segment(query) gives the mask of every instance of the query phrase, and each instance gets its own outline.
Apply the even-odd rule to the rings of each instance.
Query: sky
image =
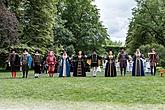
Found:
[[[129,18],[133,17],[132,16],[132,10],[135,6],[136,8],[136,2],[133,0],[95,0],[95,4],[96,4],[98,9],[100,9],[100,16],[101,16],[100,20],[103,21],[104,26],[108,29],[108,34],[109,34],[112,41],[122,41],[124,43],[126,39],[128,28],[129,22]]]

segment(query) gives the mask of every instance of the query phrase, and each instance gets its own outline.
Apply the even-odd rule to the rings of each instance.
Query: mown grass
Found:
[[[21,77],[21,73],[18,73],[18,78],[16,79],[11,79],[10,77],[10,73],[6,72],[7,73],[0,73],[0,100],[7,99],[23,99],[21,100],[27,99],[34,100],[57,101],[64,101],[62,100],[69,101],[76,101],[81,102],[85,101],[90,102],[107,102],[114,103],[135,104],[139,103],[142,104],[165,104],[165,77],[161,77],[158,75],[154,77],[149,75],[145,77],[130,77],[132,76],[128,75],[125,77],[107,78],[103,77],[103,74],[99,73],[99,76],[95,78],[89,76],[85,78],[72,78],[74,77],[68,78],[50,78],[45,75],[42,76],[38,79],[33,78],[33,72],[31,71],[28,79],[22,79]]]

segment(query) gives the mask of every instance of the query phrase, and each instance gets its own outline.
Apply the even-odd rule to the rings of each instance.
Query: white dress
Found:
[[[63,66],[63,75],[61,76],[65,77],[66,75],[66,60],[67,56],[63,56],[63,61],[64,59]]]

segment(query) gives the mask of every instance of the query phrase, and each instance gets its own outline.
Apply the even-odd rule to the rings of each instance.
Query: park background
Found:
[[[31,55],[35,49],[40,49],[44,56],[48,50],[54,50],[57,55],[59,55],[63,49],[66,49],[69,55],[75,53],[79,50],[84,50],[88,55],[95,47],[100,55],[106,55],[108,49],[112,49],[116,56],[121,46],[125,47],[128,54],[133,55],[136,49],[139,47],[146,58],[148,53],[153,46],[157,51],[160,57],[159,66],[162,69],[165,65],[165,14],[165,0],[136,0],[137,6],[132,9],[132,18],[129,18],[130,23],[129,24],[125,44],[120,41],[111,41],[111,34],[108,34],[107,30],[100,19],[100,11],[95,4],[93,0],[1,0],[0,3],[0,68],[4,69],[9,52],[12,48],[16,48],[21,55],[23,49],[25,48],[29,49]],[[39,80],[34,80],[32,70],[30,76],[27,80],[20,79],[22,73],[18,73],[18,79],[14,80],[10,79],[10,73],[6,72],[0,72],[0,100],[9,108],[10,103],[17,102],[21,103],[23,101],[39,103],[39,101],[55,103],[62,106],[78,103],[79,110],[88,108],[90,104],[96,109],[100,103],[104,103],[102,108],[109,109],[109,105],[115,108],[124,107],[120,109],[127,109],[133,107],[144,109],[157,107],[154,109],[164,109],[165,97],[165,88],[164,86],[165,80],[160,77],[158,72],[156,77],[147,76],[143,78],[133,78],[129,75],[124,78],[123,77],[111,78],[106,78],[102,77],[103,73],[99,73],[98,77],[94,79],[90,77],[86,78],[72,78],[68,79],[54,78],[51,79],[46,76],[41,77]],[[76,108],[76,105],[71,108]],[[60,104],[64,102],[64,105]]]

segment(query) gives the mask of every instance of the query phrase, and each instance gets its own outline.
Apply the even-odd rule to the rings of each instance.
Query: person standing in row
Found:
[[[53,51],[50,51],[48,54],[46,61],[48,65],[48,71],[49,77],[53,77],[55,72],[56,58]]]
[[[64,51],[60,61],[60,70],[59,77],[70,77],[70,69],[69,58],[65,50]]]
[[[33,57],[33,64],[35,77],[36,78],[40,77],[39,76],[40,73],[41,75],[41,65],[42,61],[41,54],[40,56],[39,50],[35,50],[35,53]]]
[[[93,53],[89,58],[91,61],[91,66],[93,73],[93,77],[96,77],[97,69],[101,62],[101,60],[102,58],[97,54],[95,49],[94,48]]]
[[[143,54],[141,54],[140,49],[137,49],[133,58],[133,65],[132,76],[145,76],[144,71],[143,63],[142,58],[144,58]]]
[[[82,56],[82,51],[79,51],[78,54],[74,59],[75,60],[74,65],[74,69],[73,76],[76,76],[74,77],[78,76],[82,77],[80,76],[85,77],[86,76],[86,72],[85,68],[86,64],[85,63],[85,59],[83,55]]]
[[[23,77],[24,79],[26,77],[27,79],[29,69],[31,66],[32,62],[32,58],[30,54],[29,54],[27,49],[25,49],[24,48],[23,53],[21,56],[20,63],[22,67]]]
[[[17,54],[15,49],[12,49],[10,54],[9,55],[9,59],[8,60],[9,66],[11,70],[11,72],[12,78],[16,78],[16,72],[19,71],[20,67],[20,58],[18,54]]]
[[[123,47],[121,50],[121,51],[118,56],[118,60],[120,64],[120,68],[121,76],[123,76],[123,69],[124,71],[124,77],[126,75],[127,63],[127,62],[129,59],[128,55],[125,51]]]
[[[156,52],[154,47],[149,54],[148,52],[149,60],[150,58],[150,63],[151,75],[154,75],[155,77],[156,73],[156,68],[159,58],[158,54]]]
[[[105,77],[116,77],[117,76],[115,62],[115,56],[114,58],[113,53],[111,49],[109,52],[109,54],[106,60],[108,61],[106,64],[105,73]]]

